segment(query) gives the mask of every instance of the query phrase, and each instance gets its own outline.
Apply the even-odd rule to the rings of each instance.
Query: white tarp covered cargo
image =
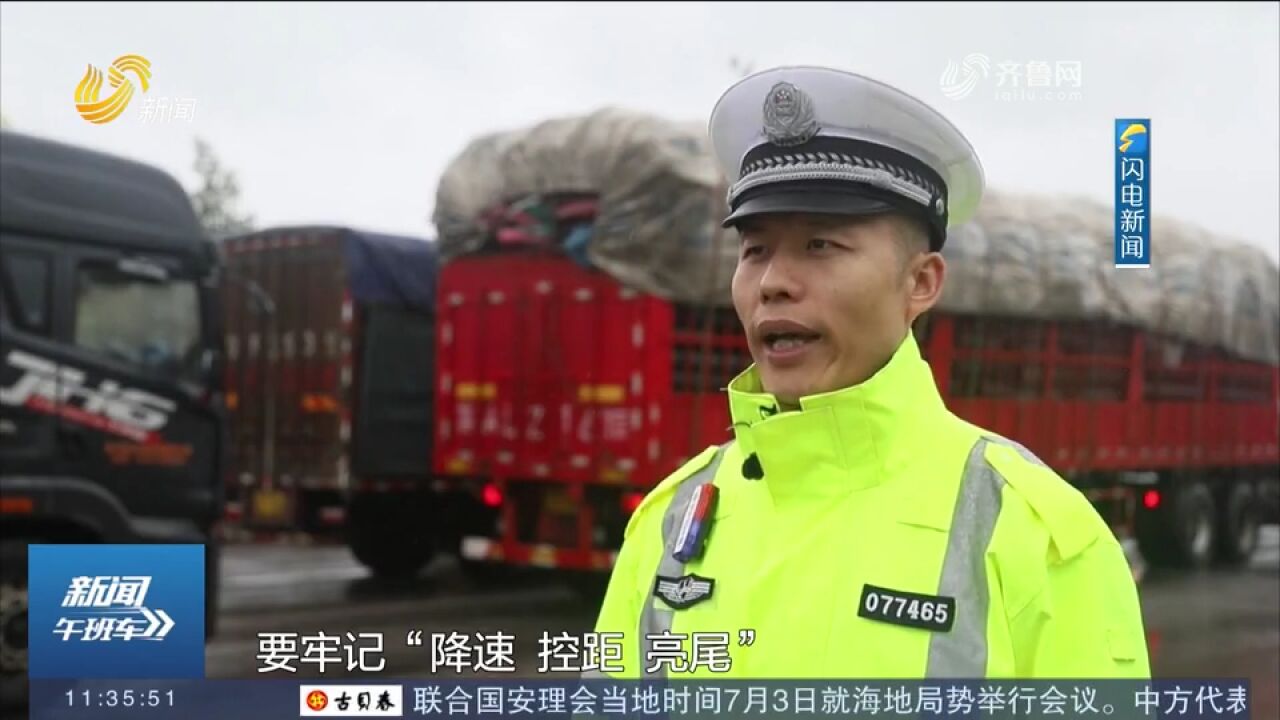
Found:
[[[1152,256],[1150,269],[1117,270],[1113,263],[1113,215],[1106,205],[1082,198],[1033,196],[988,191],[973,221],[951,229],[945,251],[950,271],[939,309],[955,312],[1066,319],[1103,318],[1225,349],[1237,355],[1274,364],[1280,362],[1280,270],[1263,252],[1157,213],[1151,223]],[[725,213],[725,188],[711,155],[703,123],[675,123],[646,114],[610,109],[584,116],[551,120],[525,130],[489,135],[473,141],[446,169],[437,191],[435,218],[442,256],[447,259],[482,249],[489,233],[481,219],[486,210],[527,196],[556,193],[585,193],[598,195],[598,213],[586,251],[590,263],[630,286],[676,301],[729,304],[729,285],[737,255],[737,235],[718,228]]]

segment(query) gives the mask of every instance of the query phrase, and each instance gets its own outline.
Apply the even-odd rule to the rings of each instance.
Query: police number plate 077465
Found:
[[[949,632],[954,621],[955,607],[955,598],[912,593],[888,589],[866,584],[863,589],[858,613],[860,617],[883,622],[939,632]]]

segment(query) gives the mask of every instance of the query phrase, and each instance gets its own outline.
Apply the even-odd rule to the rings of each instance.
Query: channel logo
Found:
[[[203,678],[205,661],[205,552],[202,545],[152,544],[51,545],[33,544],[28,546],[29,588],[29,677],[34,678],[140,678],[156,679]]]
[[[78,112],[86,121],[96,124],[106,124],[118,118],[129,105],[136,92],[134,83],[126,73],[134,75],[142,93],[147,92],[152,76],[150,61],[144,56],[131,54],[117,57],[108,68],[106,79],[113,91],[107,98],[101,98],[104,82],[104,75],[96,66],[89,65],[74,94],[75,106]]]

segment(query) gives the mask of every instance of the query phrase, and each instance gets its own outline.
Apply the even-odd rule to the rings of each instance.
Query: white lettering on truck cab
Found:
[[[71,405],[78,401],[80,409],[89,414],[110,420],[138,431],[149,432],[158,431],[168,423],[170,414],[176,409],[176,404],[168,399],[140,390],[125,388],[112,380],[103,380],[96,389],[84,385],[85,375],[82,371],[68,367],[58,367],[56,363],[22,351],[12,350],[6,359],[10,365],[25,372],[13,385],[0,389],[0,403],[13,406],[27,406],[33,398],[40,398],[47,404]]]

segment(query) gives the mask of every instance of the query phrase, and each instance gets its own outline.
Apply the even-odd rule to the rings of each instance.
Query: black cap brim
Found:
[[[856,216],[880,214],[900,210],[896,205],[876,198],[851,194],[847,192],[798,191],[794,192],[779,192],[775,191],[746,199],[723,221],[722,226],[729,229],[745,218],[768,214],[801,213]]]

